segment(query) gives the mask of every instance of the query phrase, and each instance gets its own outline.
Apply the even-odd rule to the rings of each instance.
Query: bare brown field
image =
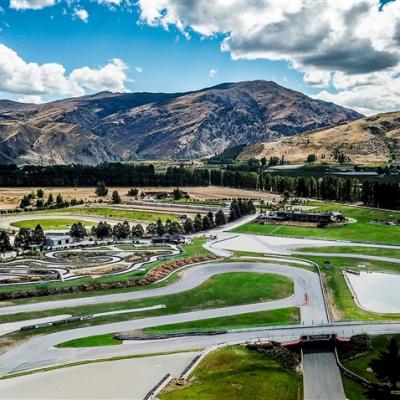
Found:
[[[182,187],[181,189],[187,191],[191,197],[204,200],[209,199],[228,198],[250,198],[262,200],[279,200],[280,196],[274,194],[263,192],[248,190],[214,186],[206,187]],[[55,197],[59,192],[65,200],[70,200],[74,198],[78,199],[82,199],[86,202],[97,202],[100,198],[94,193],[95,187],[42,187],[45,193],[44,195],[46,199],[50,191]],[[0,209],[12,209],[18,206],[22,197],[39,188],[33,187],[21,187],[15,188],[5,187],[0,189]],[[109,187],[109,191],[108,196],[101,198],[105,201],[109,201],[114,190],[118,190],[123,202],[133,199],[126,194],[130,187]],[[173,188],[169,187],[139,187],[139,191],[165,191],[172,192]]]

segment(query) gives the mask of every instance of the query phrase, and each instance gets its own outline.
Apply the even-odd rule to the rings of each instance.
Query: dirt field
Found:
[[[181,189],[187,191],[191,197],[200,199],[237,198],[250,198],[268,200],[279,200],[280,196],[268,193],[255,191],[213,186],[207,187],[182,187]],[[81,199],[94,202],[99,200],[99,197],[94,194],[94,187],[78,187],[80,188],[64,187],[48,188],[43,187],[45,199],[51,191],[55,199],[59,192],[65,200],[71,200],[72,198]],[[22,197],[37,189],[32,187],[25,187],[21,188],[0,188],[0,209],[12,209],[18,206]],[[123,201],[132,200],[126,194],[129,188],[125,187],[109,187],[109,195],[103,200],[109,200],[113,191],[117,189]],[[139,191],[173,191],[172,187],[139,187]]]

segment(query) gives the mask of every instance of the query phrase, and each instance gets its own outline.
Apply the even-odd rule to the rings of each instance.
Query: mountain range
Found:
[[[33,164],[39,165],[76,163],[95,164],[105,161],[117,161],[194,158],[213,155],[232,145],[264,143],[323,127],[327,127],[363,117],[359,113],[331,103],[313,99],[299,92],[288,89],[270,81],[257,80],[234,83],[226,83],[197,91],[182,93],[116,93],[104,92],[93,95],[56,101],[39,105],[0,100],[0,164]]]
[[[316,163],[321,162],[334,164],[340,162],[349,162],[353,164],[386,164],[393,161],[397,163],[400,161],[400,112],[389,112],[375,115],[348,122],[344,122],[332,127],[317,130],[290,137],[286,137],[270,143],[261,143],[245,147],[237,157],[239,159],[259,158],[284,157],[285,161],[292,163],[304,163],[310,155],[316,155]]]

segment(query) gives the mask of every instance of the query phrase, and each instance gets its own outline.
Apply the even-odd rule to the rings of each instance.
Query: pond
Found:
[[[381,313],[400,313],[400,274],[361,271],[359,275],[347,272],[345,273],[347,280],[356,296],[361,307],[369,311]]]

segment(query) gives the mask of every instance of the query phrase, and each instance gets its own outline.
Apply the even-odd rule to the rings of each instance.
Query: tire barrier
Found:
[[[36,329],[53,326],[64,324],[80,321],[90,320],[94,317],[90,316],[81,316],[79,317],[72,317],[50,322],[40,323],[37,324],[24,326],[20,328],[20,331],[23,331]]]

